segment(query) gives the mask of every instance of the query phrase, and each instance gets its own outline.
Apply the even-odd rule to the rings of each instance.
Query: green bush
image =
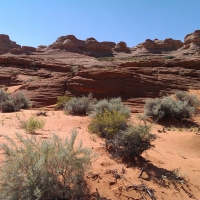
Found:
[[[63,109],[65,105],[71,98],[72,97],[66,96],[59,96],[57,99],[57,104],[56,109]]]
[[[150,127],[145,124],[144,126],[139,125],[137,126],[132,126],[128,124],[128,120],[130,117],[130,111],[128,107],[122,104],[121,98],[114,98],[109,100],[102,100],[93,106],[93,110],[90,115],[92,119],[88,127],[89,131],[92,133],[96,133],[105,138],[107,150],[111,153],[116,156],[123,157],[135,157],[141,155],[143,151],[147,150],[153,147],[152,142],[156,136],[150,133]]]
[[[102,136],[103,137],[110,138],[114,137],[115,134],[119,132],[117,131],[123,130],[127,127],[127,123],[128,117],[126,114],[123,114],[115,110],[111,111],[104,109],[104,112],[102,112],[99,114],[93,117],[88,127],[89,131],[92,133],[96,133]]]
[[[18,91],[15,93],[11,94],[11,98],[15,106],[15,110],[13,111],[19,111],[21,109],[26,109],[31,107],[31,103],[29,99],[27,98],[23,92],[19,91]]]
[[[93,104],[93,108],[90,115],[92,117],[94,117],[98,115],[103,113],[105,110],[106,109],[108,111],[113,112],[114,110],[123,115],[126,115],[128,119],[130,116],[130,110],[127,106],[123,105],[122,101],[120,97],[116,98],[112,98],[109,100],[105,99],[98,101],[94,106]]]
[[[14,103],[11,99],[9,100],[4,101],[1,105],[1,108],[2,112],[14,112],[15,110],[15,104]]]
[[[172,117],[173,109],[175,106],[175,101],[170,97],[165,97],[162,99],[157,98],[155,99],[147,99],[145,103],[144,111],[144,115],[146,116],[150,116],[154,118],[155,119],[159,119]]]
[[[199,101],[197,97],[193,95],[189,95],[188,93],[184,92],[177,92],[175,95],[175,100],[171,97],[165,97],[161,99],[155,98],[157,99],[147,99],[145,103],[144,111],[144,115],[147,116],[153,117],[154,119],[159,120],[165,118],[174,118],[180,120],[184,118],[189,118],[193,116],[196,112],[197,111],[197,107],[200,105]]]
[[[175,94],[176,99],[184,102],[187,102],[188,105],[193,107],[196,108],[199,106],[200,106],[200,102],[198,98],[196,98],[198,97],[192,94],[187,93],[189,92],[181,91],[177,91]]]
[[[89,94],[88,97],[82,96],[84,97],[79,97],[77,98],[75,97],[71,99],[67,102],[66,103],[64,107],[64,111],[66,114],[77,115],[85,115],[91,112],[93,104],[97,103],[96,102],[96,99],[93,99],[91,94]]]
[[[10,98],[10,97],[8,93],[4,90],[0,89],[0,105],[4,102],[11,99]]]
[[[84,179],[84,175],[90,164],[91,156],[91,152],[88,148],[83,148],[81,144],[75,147],[75,142],[77,135],[76,131],[72,131],[70,139],[63,140],[56,135],[44,140],[45,139],[40,139],[33,136],[29,137],[28,136],[24,137],[20,134],[16,134],[16,141],[6,136],[7,142],[0,146],[6,159],[0,164],[0,199],[9,200],[25,199],[36,200],[71,199],[69,200],[84,199],[85,195],[88,195],[87,185]],[[20,145],[16,144],[20,142]]]
[[[28,98],[20,91],[17,92],[12,94],[11,95],[4,91],[5,90],[0,90],[0,108],[2,111],[3,112],[13,112],[21,110],[19,109],[23,109],[30,108],[31,106],[31,104]]]
[[[36,130],[44,128],[45,124],[45,121],[41,119],[37,118],[33,116],[32,115],[29,119],[20,121],[20,127],[24,129],[25,129],[26,132],[31,134],[35,134],[35,132]]]
[[[153,147],[152,142],[156,139],[155,135],[150,133],[150,129],[151,127],[147,125],[138,125],[136,126],[130,126],[125,130],[119,131],[115,136],[115,137],[110,139],[106,141],[106,145],[108,149],[114,156],[121,157],[136,157],[140,155],[145,151]]]

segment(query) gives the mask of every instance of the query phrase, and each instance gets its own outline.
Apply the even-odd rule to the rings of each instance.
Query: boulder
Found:
[[[36,47],[36,51],[39,52],[45,52],[47,50],[47,46],[45,45],[39,45],[37,49]]]
[[[117,43],[115,47],[112,49],[118,52],[121,52],[130,53],[130,48],[126,46],[128,45],[124,42],[122,41],[118,43]]]
[[[200,45],[200,30],[197,30],[192,33],[186,35],[184,39],[184,45],[190,44],[191,43],[195,44]]]

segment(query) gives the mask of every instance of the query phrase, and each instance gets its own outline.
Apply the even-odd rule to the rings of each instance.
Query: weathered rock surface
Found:
[[[171,38],[167,38],[169,39],[161,40],[157,40],[159,39],[152,40],[148,39],[140,45],[140,48],[145,48],[149,51],[153,53],[162,53],[162,51],[166,51],[165,52],[169,51],[173,51],[178,49],[182,47],[184,43],[179,40],[174,40]]]
[[[22,46],[22,50],[25,52],[35,52],[36,50],[36,48],[35,47],[27,46]]]
[[[141,44],[135,49],[127,54],[124,49],[128,48],[125,43],[118,44],[107,42],[98,42],[93,38],[89,38],[84,41],[78,39],[72,35],[59,37],[55,43],[49,46],[39,46],[37,49],[29,47],[12,48],[9,51],[16,54],[6,54],[0,56],[0,83],[1,87],[15,86],[19,85],[21,90],[25,91],[32,101],[35,107],[47,106],[56,103],[57,97],[65,94],[75,96],[87,95],[89,93],[93,93],[94,97],[101,98],[105,98],[121,96],[126,103],[132,106],[133,111],[141,111],[146,98],[160,97],[164,95],[173,93],[177,90],[200,89],[200,56],[198,48],[198,39],[193,39],[197,43],[192,42],[185,45],[190,45],[189,49],[180,48],[176,51],[168,51],[165,54],[162,50],[177,48],[183,44],[170,39],[161,42],[157,40],[153,41],[149,40]],[[96,53],[107,52],[112,49],[117,47],[119,51],[114,50],[112,57],[100,58],[88,57],[86,53]],[[18,55],[20,51],[27,52],[31,51],[30,55]],[[150,49],[154,49],[155,53],[148,53]],[[157,53],[158,48],[161,53]]]
[[[122,52],[129,53],[131,52],[129,46],[128,48],[126,43],[121,41],[122,42],[117,43],[115,47],[112,49],[118,52]]]
[[[194,33],[188,34],[186,35],[184,39],[184,45],[186,45],[191,43],[195,44],[200,45],[200,30],[197,30],[193,32]]]
[[[141,111],[146,98],[164,96],[162,95],[170,94],[177,90],[199,89],[200,85],[200,59],[196,58],[174,59],[152,58],[150,57],[145,60],[135,61],[116,59],[112,62],[112,68],[106,67],[108,61],[100,61],[96,60],[96,63],[86,67],[82,65],[76,65],[78,70],[74,71],[72,70],[73,66],[65,60],[65,63],[58,60],[60,58],[40,58],[28,56],[18,57],[20,56],[0,57],[0,85],[5,86],[22,85],[20,89],[24,90],[33,102],[34,107],[48,106],[47,105],[55,104],[58,96],[64,95],[79,96],[91,93],[98,98],[105,98],[121,96],[126,103],[132,106],[133,111]],[[105,66],[99,64],[103,62]],[[93,61],[91,57],[91,64]],[[82,63],[80,58],[80,63]]]
[[[86,41],[77,39],[74,35],[69,35],[65,36],[62,36],[57,39],[53,44],[48,46],[48,49],[59,49],[64,50],[62,49],[69,51],[79,53],[87,54],[87,52],[91,53],[87,55],[95,55],[93,56],[100,55],[111,55],[112,53],[112,49],[115,45],[115,43],[113,42],[99,42],[94,38],[88,38],[85,40]]]
[[[36,47],[36,51],[39,52],[45,52],[47,50],[47,46],[45,45],[39,45],[37,49]]]
[[[16,48],[18,49],[19,48],[20,50],[21,46],[17,44],[16,43],[16,42],[10,40],[9,36],[4,34],[0,34],[0,54],[4,54],[10,51],[11,49]]]

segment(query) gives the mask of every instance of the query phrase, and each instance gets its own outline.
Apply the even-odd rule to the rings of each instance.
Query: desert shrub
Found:
[[[109,100],[102,100],[93,106],[93,110],[90,116],[92,118],[88,128],[91,133],[96,133],[105,138],[107,149],[116,156],[122,157],[126,156],[129,157],[133,157],[141,155],[143,151],[150,149],[153,146],[151,142],[155,139],[155,135],[150,133],[150,126],[144,125],[133,126],[128,124],[128,120],[130,116],[130,109],[122,104],[121,98],[114,98]]]
[[[192,94],[187,93],[189,92],[183,91],[177,91],[175,94],[176,99],[185,102],[183,101],[187,102],[188,105],[193,107],[196,108],[199,106],[200,106],[200,102],[197,96],[196,96]]]
[[[94,106],[93,104],[93,108],[90,115],[92,117],[98,116],[96,115],[101,114],[105,111],[106,108],[106,110],[111,112],[116,111],[121,114],[127,116],[128,119],[130,116],[130,110],[127,106],[123,105],[122,101],[120,97],[117,98],[112,98],[109,100],[105,99],[98,101]]]
[[[145,103],[144,111],[144,115],[147,116],[153,117],[155,119],[159,120],[163,118],[174,118],[180,120],[184,118],[188,118],[192,117],[195,113],[197,109],[197,106],[199,106],[199,101],[197,97],[196,96],[187,94],[188,93],[177,92],[175,95],[176,99],[174,99],[170,97],[165,97],[161,99],[155,98],[157,99],[147,99]]]
[[[121,157],[136,157],[140,155],[145,151],[153,147],[152,142],[156,139],[155,135],[150,133],[150,129],[151,127],[147,125],[140,125],[132,126],[132,125],[127,127],[127,129],[118,132],[115,136],[116,137],[106,140],[106,145],[108,149],[114,156]]]
[[[23,92],[19,91],[18,92],[11,94],[11,98],[15,106],[15,110],[13,111],[19,111],[21,109],[26,109],[31,107],[31,103],[29,99],[25,96]]]
[[[73,200],[82,199],[88,194],[87,186],[84,177],[86,171],[90,163],[91,155],[91,150],[82,147],[82,145],[75,146],[75,142],[77,135],[77,131],[72,131],[71,138],[63,140],[58,136],[54,135],[47,139],[40,139],[33,136],[29,136],[24,137],[20,134],[16,134],[16,141],[6,136],[7,142],[1,145],[1,149],[6,159],[0,164],[0,199],[9,200],[22,199],[37,200],[69,199]]]
[[[175,100],[170,97],[166,97],[162,99],[157,98],[155,99],[147,99],[145,103],[144,111],[144,115],[146,116],[150,116],[154,118],[155,119],[167,118],[172,116],[172,110],[175,106]]]
[[[10,97],[8,93],[4,90],[0,89],[0,104],[1,104],[6,101],[10,99]]]
[[[97,103],[96,102],[96,99],[93,99],[91,94],[89,94],[87,98],[86,96],[75,98],[77,97],[75,97],[71,99],[67,102],[66,103],[64,107],[64,111],[66,114],[79,115],[85,115],[89,113],[92,109],[93,104]]]
[[[11,100],[7,100],[2,103],[1,104],[1,108],[2,112],[14,112],[15,110],[15,106],[14,102],[10,99]]]
[[[41,119],[37,118],[33,116],[32,115],[29,119],[25,120],[20,120],[20,127],[24,129],[25,129],[26,132],[32,134],[34,134],[36,130],[44,128],[45,124],[45,121]]]
[[[22,107],[23,109],[28,108],[32,107],[31,106],[31,104],[28,98],[20,91],[17,92],[12,94],[11,95],[4,91],[5,90],[0,90],[0,107],[3,113],[4,112],[12,112],[19,111]]]
[[[126,114],[123,114],[115,110],[111,111],[104,109],[104,112],[99,112],[101,113],[93,117],[88,127],[89,131],[92,133],[96,133],[102,136],[102,137],[111,138],[117,133],[121,130],[123,130],[127,127],[127,123],[128,117]]]
[[[63,95],[65,96],[59,96],[57,99],[57,104],[56,109],[63,109],[65,105],[71,98],[72,97],[67,96]]]

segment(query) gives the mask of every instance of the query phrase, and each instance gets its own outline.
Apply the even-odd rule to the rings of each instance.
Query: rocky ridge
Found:
[[[22,47],[14,42],[9,41],[9,37],[0,35],[0,45],[1,53],[4,52],[0,57],[0,85],[5,88],[18,85],[18,89],[23,90],[32,100],[35,107],[47,106],[56,103],[57,97],[62,95],[79,96],[91,93],[98,98],[105,98],[121,96],[126,103],[132,106],[132,110],[136,112],[141,111],[146,98],[151,98],[160,97],[164,95],[170,94],[177,90],[200,89],[200,55],[199,51],[200,31],[196,31],[186,36],[184,42],[176,40],[168,39],[163,41],[157,40],[148,40],[131,49],[123,42],[116,44],[112,42],[99,42],[93,38],[89,38],[84,41],[77,39],[74,35],[63,36],[57,39],[52,45],[46,46],[39,46],[38,48],[26,47]]]

